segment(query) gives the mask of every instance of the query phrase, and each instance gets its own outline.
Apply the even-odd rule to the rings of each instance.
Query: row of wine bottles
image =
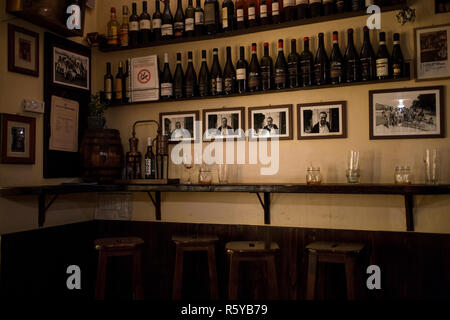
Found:
[[[188,6],[184,12],[182,5],[182,0],[178,0],[177,8],[174,17],[170,9],[170,0],[164,0],[164,8],[162,14],[160,10],[160,0],[155,0],[155,11],[151,17],[147,9],[147,1],[142,1],[142,13],[138,16],[136,3],[132,2],[132,14],[128,19],[128,7],[123,5],[123,18],[121,26],[117,20],[115,7],[111,8],[111,19],[108,24],[108,30],[107,45],[112,46],[137,46],[141,44],[145,45],[151,42],[176,38],[198,36],[205,34],[212,34],[261,25],[327,15],[349,11],[356,11],[374,4],[386,5],[392,2],[388,0],[286,0],[236,0],[234,5],[233,0],[223,0],[220,11],[218,0],[204,0],[204,10],[201,6],[201,0],[196,0],[196,8],[193,7],[193,0],[188,0]]]
[[[219,61],[217,48],[213,48],[213,60],[210,69],[206,61],[206,50],[202,50],[202,60],[198,78],[193,63],[192,51],[188,52],[187,70],[183,70],[181,53],[177,53],[177,64],[173,77],[169,64],[168,54],[164,53],[164,66],[160,76],[160,99],[178,98],[251,92],[266,90],[290,88],[305,86],[332,84],[393,78],[400,78],[404,76],[404,60],[400,44],[399,34],[395,33],[393,37],[394,43],[392,55],[389,54],[386,44],[386,37],[384,32],[379,32],[379,46],[376,55],[370,40],[369,29],[364,27],[364,41],[359,54],[356,49],[353,38],[353,29],[348,29],[348,45],[343,56],[339,46],[337,31],[333,32],[333,47],[329,57],[324,47],[324,33],[319,33],[319,45],[315,56],[310,52],[309,37],[304,37],[304,49],[301,55],[297,53],[296,40],[291,38],[291,50],[286,60],[283,48],[283,39],[278,40],[278,54],[274,64],[269,52],[269,42],[264,43],[264,56],[259,60],[257,56],[256,43],[252,43],[250,64],[245,60],[245,47],[241,46],[239,59],[235,66],[232,61],[231,47],[226,47],[226,61],[223,70]]]

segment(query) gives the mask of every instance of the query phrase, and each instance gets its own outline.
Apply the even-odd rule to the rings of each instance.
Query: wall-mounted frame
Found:
[[[301,140],[308,139],[319,139],[342,138],[347,138],[347,132],[346,101],[334,101],[332,102],[327,102],[303,104],[297,104],[297,139]]]
[[[394,139],[417,138],[441,138],[445,137],[444,91],[443,86],[436,86],[432,87],[425,87],[393,89],[369,91],[369,103],[370,139]]]
[[[450,0],[435,0],[435,13],[445,13],[450,12]]]
[[[286,105],[252,107],[248,107],[248,131],[249,139],[262,138],[271,138],[276,137],[280,140],[293,140],[293,125],[292,104]]]
[[[450,24],[447,25],[433,26],[421,28],[417,28],[414,30],[415,42],[416,66],[415,70],[417,81],[427,80],[446,79],[450,78],[450,56],[449,52],[450,46]]]
[[[218,138],[226,139],[235,138],[241,139],[245,137],[245,107],[238,107],[234,108],[208,109],[203,109],[203,137],[205,141],[209,141]]]
[[[8,23],[8,71],[20,73],[37,77],[39,76],[39,34],[17,26]]]
[[[201,128],[196,126],[196,121],[199,121],[199,110],[195,111],[173,112],[164,113],[160,113],[160,122],[163,131],[163,135],[169,135],[169,143],[177,143],[183,141],[189,141],[194,142],[199,141],[199,137],[201,133]]]
[[[36,118],[0,113],[1,139],[0,145],[1,151],[1,162],[4,163],[27,164],[31,164],[35,163],[35,153],[36,131]]]

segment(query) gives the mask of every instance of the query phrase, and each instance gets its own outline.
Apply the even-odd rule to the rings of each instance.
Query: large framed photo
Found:
[[[35,118],[9,114],[0,114],[1,132],[1,142],[0,146],[1,150],[1,163],[35,164],[35,151],[36,129],[36,123]]]
[[[293,140],[293,128],[292,109],[292,105],[277,105],[279,106],[274,106],[252,107],[248,108],[248,121],[249,139],[262,138],[277,138],[281,140]]]
[[[20,73],[37,77],[39,76],[39,34],[8,23],[8,71]]]
[[[437,26],[415,29],[415,39],[416,65],[416,79],[419,80],[443,79],[450,78],[450,58],[449,54],[450,42],[450,24],[447,25]]]
[[[204,140],[209,141],[216,138],[243,138],[245,135],[245,107],[236,107],[238,108],[207,109],[203,111],[203,124]]]
[[[340,138],[347,138],[346,113],[346,101],[337,101],[335,102],[312,103],[308,104],[298,104],[297,108],[298,124],[298,132],[297,139],[317,139]]]
[[[169,135],[169,143],[177,143],[183,141],[189,141],[193,142],[198,141],[199,136],[201,128],[196,128],[196,123],[199,119],[199,111],[188,111],[184,112],[178,112],[160,113],[160,124],[162,125],[163,135]]]
[[[370,108],[369,112],[370,120],[370,139],[387,139],[410,138],[441,138],[445,136],[445,126],[443,86],[437,86],[433,87],[427,87],[396,89],[369,91]]]

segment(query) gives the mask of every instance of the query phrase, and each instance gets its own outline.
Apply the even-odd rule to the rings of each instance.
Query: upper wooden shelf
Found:
[[[99,47],[99,50],[103,52],[108,52],[128,50],[169,45],[187,42],[194,42],[213,39],[217,39],[249,34],[297,26],[306,25],[343,19],[367,15],[366,10],[361,10],[357,11],[354,11],[334,14],[332,15],[316,17],[284,22],[277,24],[273,24],[261,25],[253,27],[215,34],[180,38],[161,41],[154,41],[145,45],[122,47]],[[405,4],[394,4],[396,5],[385,6],[381,8],[382,13],[401,9]]]

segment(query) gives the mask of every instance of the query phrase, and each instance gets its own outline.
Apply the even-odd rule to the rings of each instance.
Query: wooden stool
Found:
[[[358,257],[365,245],[361,243],[331,242],[318,241],[310,243],[305,247],[308,251],[307,292],[306,297],[309,301],[315,299],[315,294],[318,263],[340,263],[345,265],[345,269],[347,289],[347,298],[350,300],[354,300],[358,297],[356,293],[358,284],[357,277],[357,273],[358,271],[356,267]]]
[[[278,299],[278,286],[276,270],[275,255],[280,249],[276,242],[267,243],[263,241],[238,241],[236,242],[228,242],[225,247],[227,253],[229,257],[229,275],[228,298],[230,300],[234,300],[238,299],[239,273],[239,263],[242,261],[262,261],[266,263],[268,280],[268,299]]]
[[[173,284],[173,292],[172,296],[175,301],[181,299],[182,290],[184,258],[184,253],[187,251],[206,251],[208,258],[209,275],[210,285],[210,298],[215,300],[219,299],[218,282],[216,266],[215,247],[215,242],[219,239],[215,236],[179,236],[175,235],[172,238],[176,246],[175,265]]]
[[[117,237],[115,238],[102,238],[94,241],[95,247],[99,252],[96,287],[95,294],[95,299],[99,300],[103,300],[105,295],[106,274],[107,266],[107,258],[113,256],[133,256],[132,277],[133,295],[133,299],[144,299],[142,282],[141,263],[141,250],[139,246],[145,242],[142,239],[137,237]]]

